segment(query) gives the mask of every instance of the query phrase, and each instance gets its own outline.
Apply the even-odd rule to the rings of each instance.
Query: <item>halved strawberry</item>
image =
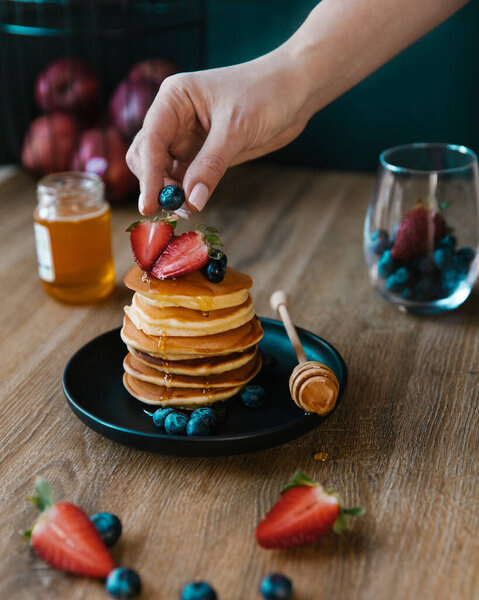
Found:
[[[301,546],[317,540],[332,529],[337,533],[342,533],[348,526],[345,515],[360,515],[364,513],[363,508],[356,508],[344,509],[340,498],[332,491],[326,491],[317,483],[299,470],[293,476],[289,484],[282,493],[282,496],[256,528],[255,536],[259,545],[267,549],[277,549]]]
[[[170,223],[156,218],[152,220],[145,219],[138,221],[129,226],[126,231],[130,231],[130,241],[135,260],[142,270],[148,271],[173,237],[174,233],[174,226]]]
[[[405,214],[401,220],[395,236],[394,243],[391,250],[391,256],[396,260],[407,260],[418,257],[433,251],[435,243],[444,236],[446,229],[446,224],[442,214],[431,209],[427,208],[420,202],[416,207]]]
[[[30,540],[33,550],[39,557],[54,568],[72,573],[89,577],[106,578],[115,566],[111,556],[94,525],[82,509],[72,503],[64,502],[54,504],[51,489],[47,482],[38,477],[34,486],[38,495],[28,499],[43,512],[30,530],[23,533]]]
[[[154,264],[149,273],[154,277],[158,279],[163,279],[181,276],[193,272],[202,268],[208,261],[210,251],[212,251],[213,245],[221,244],[216,228],[199,225],[197,231],[184,233],[172,240]]]

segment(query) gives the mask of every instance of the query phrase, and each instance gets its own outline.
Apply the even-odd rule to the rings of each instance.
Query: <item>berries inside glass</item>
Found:
[[[372,284],[382,296],[403,310],[429,314],[455,309],[467,299],[478,276],[479,210],[478,163],[476,154],[464,146],[434,143],[422,143],[400,146],[384,151],[381,155],[378,175],[366,218],[364,232],[364,251]]]

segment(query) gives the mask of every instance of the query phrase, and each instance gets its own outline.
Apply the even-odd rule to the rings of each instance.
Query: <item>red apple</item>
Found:
[[[70,162],[80,130],[78,123],[74,117],[60,112],[55,112],[50,114],[41,116],[32,121],[25,135],[22,150],[22,164],[29,170],[35,174],[42,175],[68,170]]]
[[[137,63],[129,70],[128,77],[131,81],[146,81],[154,85],[157,91],[164,79],[178,72],[178,68],[176,64],[166,59],[160,57],[148,59]]]
[[[113,203],[123,200],[137,187],[137,180],[128,168],[125,158],[128,147],[119,132],[112,126],[102,129],[96,128],[87,130],[82,133],[78,146],[72,161],[71,167],[75,170],[94,172],[100,176],[105,184],[107,199]]]
[[[126,79],[119,84],[111,97],[109,107],[110,114],[112,121],[119,131],[129,140],[137,133],[142,126],[144,118],[156,94],[155,88],[148,81],[133,81]]]
[[[96,75],[85,61],[75,58],[62,58],[51,63],[38,75],[35,85],[35,98],[39,107],[46,112],[57,110],[85,113],[91,113],[97,108],[99,99],[99,83]]]

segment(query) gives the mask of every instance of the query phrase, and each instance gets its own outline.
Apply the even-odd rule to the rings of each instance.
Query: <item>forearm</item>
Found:
[[[309,117],[359,82],[405,48],[438,25],[467,3],[468,0],[322,0],[300,28],[278,51],[295,69],[295,85],[302,90],[305,114]]]

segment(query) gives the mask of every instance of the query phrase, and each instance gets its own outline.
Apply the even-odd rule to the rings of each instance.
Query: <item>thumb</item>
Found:
[[[188,168],[183,179],[183,186],[186,196],[186,203],[193,211],[202,211],[220,180],[231,163],[237,152],[236,145],[225,134],[227,128],[212,127],[208,136],[199,152]]]

